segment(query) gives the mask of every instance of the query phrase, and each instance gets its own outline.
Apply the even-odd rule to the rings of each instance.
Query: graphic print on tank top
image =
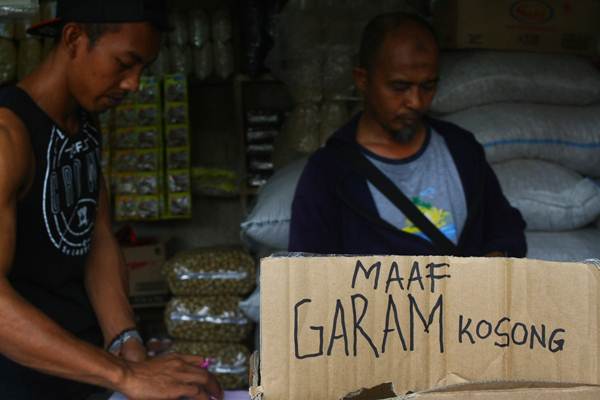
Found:
[[[100,156],[99,151],[100,145],[94,134],[98,134],[95,128],[87,123],[84,123],[80,133],[74,137],[67,136],[54,126],[51,133],[47,152],[47,164],[44,177],[43,200],[43,215],[48,235],[51,242],[62,254],[69,256],[82,256],[88,253],[90,249],[96,211],[99,174]]]

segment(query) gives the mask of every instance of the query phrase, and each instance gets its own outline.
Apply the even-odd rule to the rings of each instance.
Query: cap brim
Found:
[[[59,36],[61,28],[63,22],[61,18],[56,18],[51,20],[43,21],[34,25],[27,29],[27,34],[37,36],[54,38]]]

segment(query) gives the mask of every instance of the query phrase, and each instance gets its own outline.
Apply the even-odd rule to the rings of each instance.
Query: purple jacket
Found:
[[[356,173],[348,164],[343,161],[338,149],[342,146],[358,146],[356,135],[360,113],[332,136],[325,146],[311,156],[299,182],[293,203],[290,233],[289,251],[321,254],[426,255],[442,255],[428,240],[402,231],[379,218],[377,210],[365,179]],[[458,243],[458,256],[481,256],[492,251],[501,251],[512,257],[525,257],[527,248],[524,232],[525,223],[518,210],[512,207],[503,194],[495,174],[486,160],[483,148],[470,133],[450,123],[430,118],[426,122],[443,137],[452,156],[461,179],[467,204],[467,218]]]

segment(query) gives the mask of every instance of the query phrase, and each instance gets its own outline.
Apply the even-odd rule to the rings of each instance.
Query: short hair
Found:
[[[363,32],[359,52],[359,66],[368,70],[371,68],[376,55],[380,48],[387,34],[407,24],[415,24],[430,32],[437,46],[439,47],[439,43],[435,32],[431,24],[425,19],[419,15],[403,12],[393,12],[379,15],[370,20]]]
[[[118,32],[120,28],[120,25],[116,23],[81,23],[82,27],[88,37],[89,45],[90,48],[94,47],[95,45],[102,36],[107,33]]]

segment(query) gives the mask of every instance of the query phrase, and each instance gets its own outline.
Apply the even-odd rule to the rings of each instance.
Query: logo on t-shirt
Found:
[[[97,199],[99,175],[99,143],[89,130],[93,128],[85,124],[81,134],[73,138],[68,137],[55,127],[52,132],[47,151],[47,166],[44,179],[43,196],[43,215],[48,235],[51,242],[62,254],[70,256],[82,256],[87,254],[90,250]]]
[[[450,212],[436,207],[418,197],[412,199],[413,204],[427,217],[429,221],[445,235],[448,239],[456,242],[457,238],[457,230]],[[427,240],[431,239],[416,226],[410,220],[406,219],[406,226],[401,230],[419,236]]]

